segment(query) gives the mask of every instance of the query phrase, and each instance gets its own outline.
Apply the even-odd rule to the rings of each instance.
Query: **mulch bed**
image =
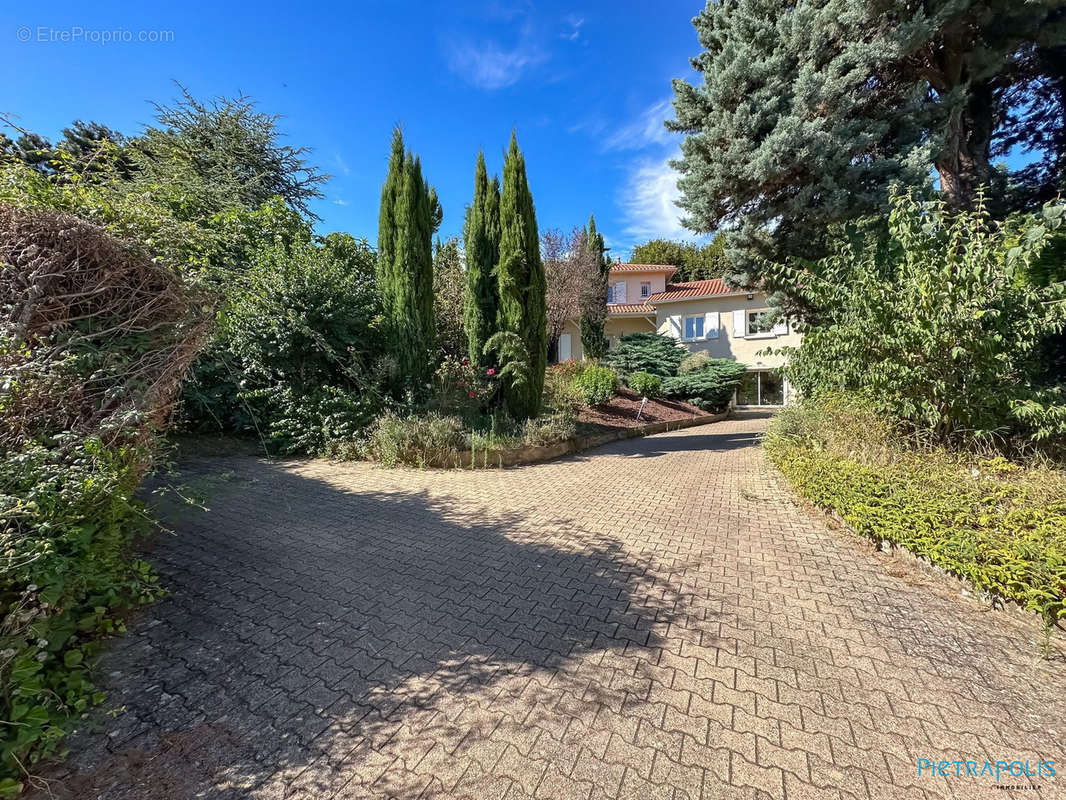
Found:
[[[663,399],[654,400],[649,399],[638,421],[637,415],[641,405],[642,396],[623,387],[608,403],[594,407],[583,407],[578,414],[579,431],[584,435],[611,430],[636,427],[647,424],[688,419],[709,413],[683,402]]]

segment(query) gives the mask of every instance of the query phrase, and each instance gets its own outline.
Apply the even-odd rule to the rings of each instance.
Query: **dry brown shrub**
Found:
[[[211,322],[200,299],[185,286],[180,274],[84,220],[53,212],[20,210],[0,203],[0,450],[12,451],[68,431],[80,435],[99,435],[106,443],[140,443],[167,422],[185,372],[205,338]]]

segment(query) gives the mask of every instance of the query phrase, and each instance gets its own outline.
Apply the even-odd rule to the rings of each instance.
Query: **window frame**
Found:
[[[704,314],[697,314],[693,315],[682,315],[682,335],[683,341],[700,341],[706,338],[706,323]],[[700,331],[698,335],[688,336],[687,326],[688,320],[699,320]],[[695,334],[695,323],[692,330]]]
[[[770,324],[766,330],[762,331],[752,331],[751,318],[753,314],[759,315],[764,318],[772,313],[770,309],[745,309],[745,338],[771,338],[777,336],[773,331],[773,324]]]
[[[640,299],[646,299],[650,297],[652,293],[651,290],[651,281],[641,281],[639,287],[639,295]]]

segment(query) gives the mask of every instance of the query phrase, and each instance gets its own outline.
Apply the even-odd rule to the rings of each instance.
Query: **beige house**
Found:
[[[620,263],[611,268],[608,291],[608,314],[605,330],[610,346],[615,347],[622,335],[640,332],[657,332],[677,339],[693,352],[702,351],[715,358],[729,358],[745,363],[749,374],[738,390],[735,402],[739,407],[783,405],[793,393],[778,371],[786,360],[782,354],[764,354],[764,350],[798,345],[801,337],[787,322],[770,323],[770,310],[764,293],[728,289],[721,279],[674,283],[669,280],[676,270],[673,266],[624,264]],[[558,342],[557,353],[559,361],[583,359],[578,320],[568,322]]]

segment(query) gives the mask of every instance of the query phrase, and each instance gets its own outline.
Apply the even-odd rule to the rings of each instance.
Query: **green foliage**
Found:
[[[500,387],[499,373],[495,368],[474,366],[467,358],[445,355],[433,376],[431,397],[427,407],[445,416],[453,415],[458,416],[466,423],[471,424],[480,416],[496,405]]]
[[[727,407],[746,370],[745,365],[729,359],[709,359],[701,368],[667,379],[663,383],[663,394],[668,397],[680,399],[701,409],[719,411]]]
[[[461,358],[467,355],[468,343],[464,325],[465,306],[464,301],[466,278],[464,274],[458,238],[451,238],[444,242],[438,240],[434,248],[433,265],[433,277],[434,319],[436,327],[436,349],[439,354],[454,358]]]
[[[584,300],[580,318],[581,341],[585,357],[594,360],[605,358],[608,348],[608,343],[604,330],[607,313],[607,287],[611,265],[605,251],[604,237],[597,231],[594,217],[590,216],[589,224],[585,232],[586,245],[597,267],[596,281],[592,291],[588,292]]]
[[[663,381],[661,377],[647,372],[637,372],[630,374],[627,378],[627,384],[634,391],[641,395],[650,399],[656,398],[662,393]]]
[[[367,453],[371,458],[391,467],[402,464],[420,467],[455,465],[466,443],[462,421],[456,417],[442,416],[433,412],[419,416],[401,417],[390,412],[379,417],[370,430]]]
[[[363,241],[358,251],[349,251],[343,259],[332,249],[308,244],[291,250],[280,246],[262,253],[220,321],[219,341],[224,345],[230,362],[224,366],[240,377],[237,409],[223,409],[231,415],[244,409],[276,452],[318,452],[330,439],[353,438],[385,404],[381,385],[383,340],[379,301],[373,284],[365,278],[374,260],[372,249]],[[362,269],[351,269],[354,259],[362,263]]]
[[[677,371],[679,375],[685,375],[702,369],[710,363],[711,358],[706,352],[698,351],[685,356],[682,360]]]
[[[505,406],[512,417],[519,419],[536,417],[540,409],[547,356],[547,335],[546,279],[540,252],[540,241],[532,196],[527,181],[524,157],[518,148],[516,136],[513,132],[505,163],[501,197],[501,214],[500,263],[498,269],[498,281],[500,301],[497,330],[517,335],[520,346],[512,342],[507,351],[497,350],[503,368],[502,373],[510,378],[504,387]],[[512,361],[522,362],[523,366],[509,371]]]
[[[484,345],[496,330],[500,302],[497,278],[494,273],[500,260],[500,185],[497,177],[488,178],[483,152],[479,150],[475,172],[474,196],[472,204],[468,207],[463,231],[466,260],[464,306],[464,327],[468,344],[468,357],[473,364],[494,363],[493,358],[484,352]]]
[[[916,451],[893,438],[890,425],[872,410],[867,400],[837,395],[783,409],[766,435],[766,452],[804,498],[839,515],[857,533],[879,542],[886,540],[929,559],[931,563],[972,582],[979,589],[1016,602],[1043,615],[1049,622],[1066,616],[1066,479],[1061,472],[1019,467],[1001,458],[962,457],[942,450]]]
[[[520,335],[510,331],[500,331],[489,338],[484,346],[483,354],[495,353],[504,366],[498,369],[496,373],[500,382],[500,393],[505,397],[522,396],[533,383],[533,368],[528,359],[529,354],[525,342]]]
[[[725,234],[717,233],[709,243],[702,245],[659,239],[654,239],[634,247],[629,263],[652,265],[671,265],[678,268],[671,280],[678,282],[722,278],[726,273],[728,266],[725,256]]]
[[[246,97],[219,98],[209,103],[199,102],[184,87],[180,87],[182,96],[172,106],[156,105],[157,125],[149,125],[142,135],[131,143],[134,170],[138,173],[138,183],[169,184],[175,194],[197,193],[190,199],[199,205],[204,215],[222,212],[232,207],[257,208],[274,197],[281,197],[288,206],[312,218],[307,202],[322,196],[319,186],[330,178],[305,162],[308,148],[280,144],[281,134],[276,128],[278,117],[257,111],[255,102]]]
[[[575,417],[579,406],[583,405],[585,401],[584,395],[580,388],[576,386],[574,380],[583,370],[583,366],[575,362],[564,362],[566,363],[553,365],[546,370],[544,389],[544,408],[547,413]]]
[[[1066,292],[1061,285],[1037,288],[1018,278],[1025,265],[1038,256],[1050,230],[1061,227],[1064,206],[1055,204],[1009,229],[990,222],[981,205],[973,212],[950,214],[940,202],[920,203],[909,195],[894,196],[888,242],[870,242],[861,238],[840,238],[833,253],[813,268],[775,268],[781,280],[792,280],[815,314],[798,350],[793,354],[785,374],[809,397],[837,389],[861,390],[878,411],[909,425],[916,434],[938,442],[959,444],[991,439],[1003,442],[1016,433],[1029,441],[1060,439],[1066,434],[1066,417],[1061,389],[1032,389],[1039,341],[1066,326]]]
[[[1052,52],[1066,37],[1059,10],[1046,3],[1018,4],[1007,0],[935,1],[924,3],[918,13],[911,4],[845,0],[822,2],[740,0],[707,4],[694,21],[702,50],[692,62],[702,79],[698,85],[674,80],[676,120],[667,127],[686,134],[677,168],[687,226],[698,233],[725,230],[733,283],[752,287],[761,281],[763,258],[821,257],[825,231],[835,222],[885,213],[888,188],[895,183],[932,190],[928,178],[935,167],[944,196],[956,207],[969,207],[979,186],[998,180],[990,158],[998,137],[1031,102],[1034,88],[1058,91],[1053,68],[1032,58],[1035,44]],[[1054,161],[1062,150],[1048,134],[1061,122],[1062,108],[1054,103],[1046,117],[1031,120],[1023,139]]]
[[[149,566],[131,555],[133,535],[144,528],[145,516],[132,496],[140,475],[135,465],[141,458],[105,447],[96,437],[70,443],[65,452],[38,446],[0,456],[0,624],[0,789],[17,784],[39,759],[57,754],[62,737],[89,708],[104,699],[92,686],[90,664],[103,635],[124,630],[117,613],[139,602],[148,602],[159,592]]]
[[[587,405],[595,406],[607,403],[614,395],[617,390],[619,381],[616,373],[611,368],[593,365],[587,367],[573,379],[573,385],[580,390]]]
[[[379,219],[378,284],[381,294],[390,351],[397,365],[396,389],[409,396],[421,396],[433,361],[432,349],[436,338],[433,314],[432,236],[440,221],[440,209],[435,190],[423,179],[420,160],[404,148],[402,133],[397,127],[394,132],[387,176],[383,185]]]
[[[205,325],[197,301],[172,270],[83,220],[36,209],[31,213],[0,204],[0,292],[6,315],[0,326],[0,366],[4,389],[0,394],[0,797],[16,794],[29,769],[42,758],[56,753],[66,731],[103,697],[90,684],[90,665],[102,636],[122,629],[121,612],[156,595],[151,569],[133,556],[131,544],[147,519],[132,496],[151,459],[155,435],[166,422],[184,372],[202,342]]]
[[[689,352],[675,338],[655,333],[637,333],[622,336],[618,346],[608,353],[607,363],[624,376],[634,372],[647,372],[666,378],[676,375],[680,364]]]

